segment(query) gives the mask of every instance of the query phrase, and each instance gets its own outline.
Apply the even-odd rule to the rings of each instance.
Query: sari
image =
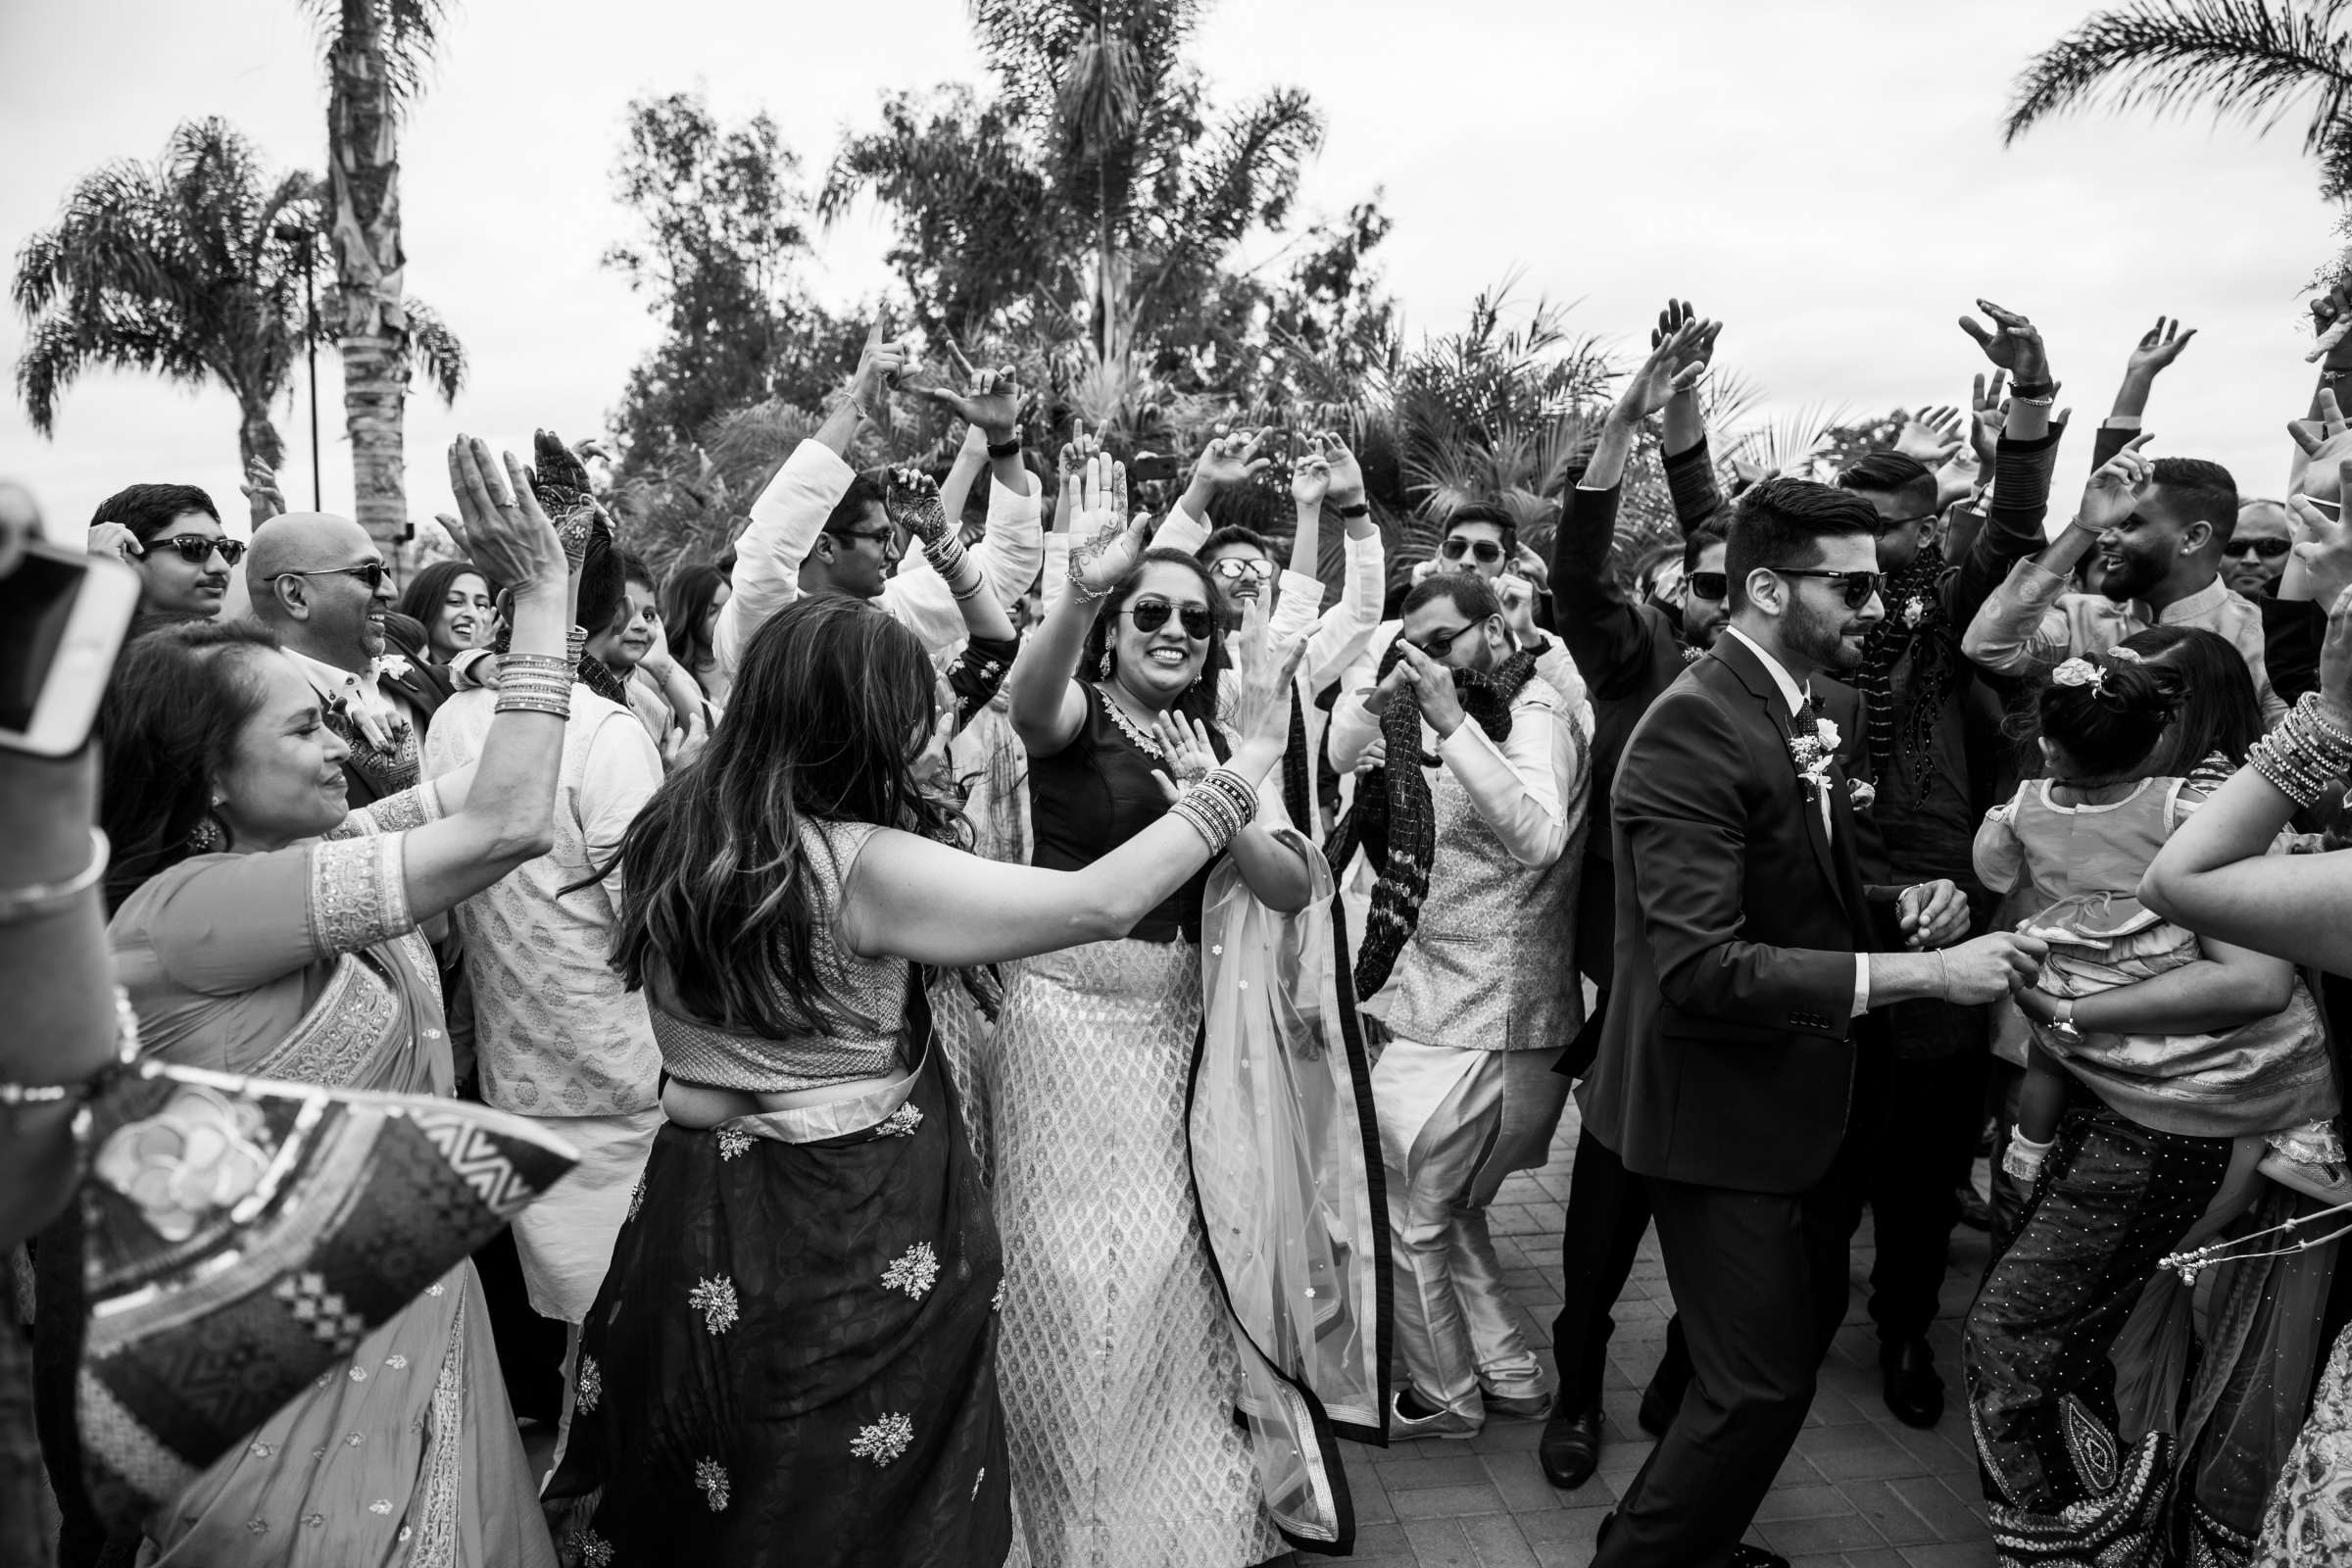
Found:
[[[408,908],[402,864],[404,831],[438,814],[429,785],[354,812],[333,835],[266,854],[194,856],[151,879],[125,901],[109,927],[120,978],[136,1008],[147,1053],[180,1065],[352,1090],[451,1096],[455,1077],[434,958]],[[361,1342],[357,1349],[203,1473],[148,1528],[155,1565],[412,1565],[435,1568],[552,1568],[555,1557],[492,1347],[472,1265],[463,1262]]]

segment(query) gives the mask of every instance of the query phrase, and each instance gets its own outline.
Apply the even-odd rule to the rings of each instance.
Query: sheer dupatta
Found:
[[[1355,1519],[1335,1438],[1384,1445],[1389,1364],[1389,1234],[1364,1049],[1333,913],[1334,884],[1323,858],[1293,828],[1276,832],[1307,864],[1314,883],[1309,905],[1296,915],[1277,914],[1251,895],[1229,860],[1210,879],[1202,922],[1203,1025],[1190,1089],[1189,1127],[1197,1200],[1243,1367],[1241,1401],[1270,1516],[1293,1546],[1331,1553],[1351,1549]]]

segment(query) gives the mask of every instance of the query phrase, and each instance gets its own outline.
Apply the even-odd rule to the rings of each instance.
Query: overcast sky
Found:
[[[1581,327],[1630,341],[1671,292],[1729,321],[1720,356],[1786,407],[1960,402],[1981,360],[1953,322],[1981,295],[2034,317],[2080,418],[2103,415],[2130,343],[2162,311],[2202,329],[2148,412],[2157,451],[2221,459],[2249,493],[2278,490],[2284,468],[2282,424],[2308,398],[2302,286],[2337,243],[2297,136],[2138,117],[2072,119],[2003,148],[1998,122],[2015,70],[2086,12],[2072,0],[1976,0],[1964,7],[1883,0],[1683,0],[1672,6],[1570,0],[1226,0],[1197,53],[1225,100],[1279,82],[1308,88],[1330,122],[1301,209],[1335,215],[1380,187],[1396,226],[1382,256],[1411,331],[1451,329],[1478,288],[1518,270],[1524,292],[1574,301]],[[403,186],[411,292],[435,304],[468,348],[472,376],[453,410],[419,394],[408,416],[412,513],[446,510],[441,449],[459,428],[524,451],[535,423],[575,438],[600,428],[656,325],[599,255],[625,231],[610,177],[629,98],[701,85],[724,118],[766,109],[814,176],[886,90],[982,78],[961,0],[863,0],[849,6],[455,0],[441,58],[405,136]],[[295,0],[0,0],[0,236],[11,257],[80,173],[113,157],[154,158],[178,120],[224,115],[280,166],[321,167],[325,91],[314,33]],[[190,480],[238,509],[232,400],[108,372],[68,392],[53,442],[35,436],[12,396],[0,418],[0,473],[29,481],[58,524],[79,524],[102,496],[134,480]],[[812,286],[835,305],[881,291],[886,226],[866,211],[823,236]],[[329,511],[350,507],[332,353],[322,357],[323,489]],[[312,478],[301,378],[283,415],[289,499],[308,506]],[[0,322],[0,357],[13,370],[24,334],[13,314]],[[2078,437],[2060,484],[2077,485],[2088,440]]]

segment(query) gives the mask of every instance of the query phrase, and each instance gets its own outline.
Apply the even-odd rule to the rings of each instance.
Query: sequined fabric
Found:
[[[2301,1432],[2271,1493],[2252,1561],[2263,1564],[2315,1568],[2352,1561],[2352,1329],[2337,1338]]]
[[[1260,1562],[1285,1549],[1266,1517],[1248,1442],[1232,1422],[1239,1365],[1192,1199],[1185,1113],[1187,1084],[1200,1012],[1199,952],[1193,946],[1125,940],[1062,950],[1019,964],[996,1040],[996,1199],[1006,1267],[1000,1367],[1014,1485],[1031,1552],[1039,1568],[1227,1568]]]

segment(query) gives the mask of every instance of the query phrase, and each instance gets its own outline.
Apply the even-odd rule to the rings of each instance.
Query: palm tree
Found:
[[[96,368],[145,370],[190,384],[217,383],[239,404],[239,466],[257,457],[277,467],[284,448],[269,413],[315,328],[306,312],[305,284],[319,250],[325,211],[318,180],[307,172],[270,173],[253,145],[222,120],[181,123],[156,165],[116,162],[89,173],[68,193],[58,224],[29,238],[19,254],[11,292],[29,328],[29,343],[16,369],[17,389],[34,428],[50,435],[62,394],[80,372]],[[454,391],[463,362],[459,346],[430,313],[414,307],[413,348],[446,395]],[[317,322],[318,341],[331,339],[331,328]]]
[[[453,399],[465,372],[453,339],[405,298],[400,221],[398,139],[400,114],[419,89],[444,15],[441,0],[302,0],[320,26],[329,80],[327,206],[336,283],[334,324],[344,371],[346,426],[354,468],[357,518],[381,543],[397,540],[407,528],[402,417],[412,357],[418,354],[433,366],[444,397]],[[432,333],[452,352],[443,358],[421,339]]]
[[[2143,0],[2097,14],[2037,56],[2020,75],[2003,134],[2009,142],[2048,116],[2104,98],[2115,108],[2163,110],[2202,104],[2224,119],[2238,118],[2265,132],[2286,120],[2299,104],[2309,107],[2303,130],[2304,151],[2320,160],[2324,197],[2341,201],[2352,192],[2352,0]]]

